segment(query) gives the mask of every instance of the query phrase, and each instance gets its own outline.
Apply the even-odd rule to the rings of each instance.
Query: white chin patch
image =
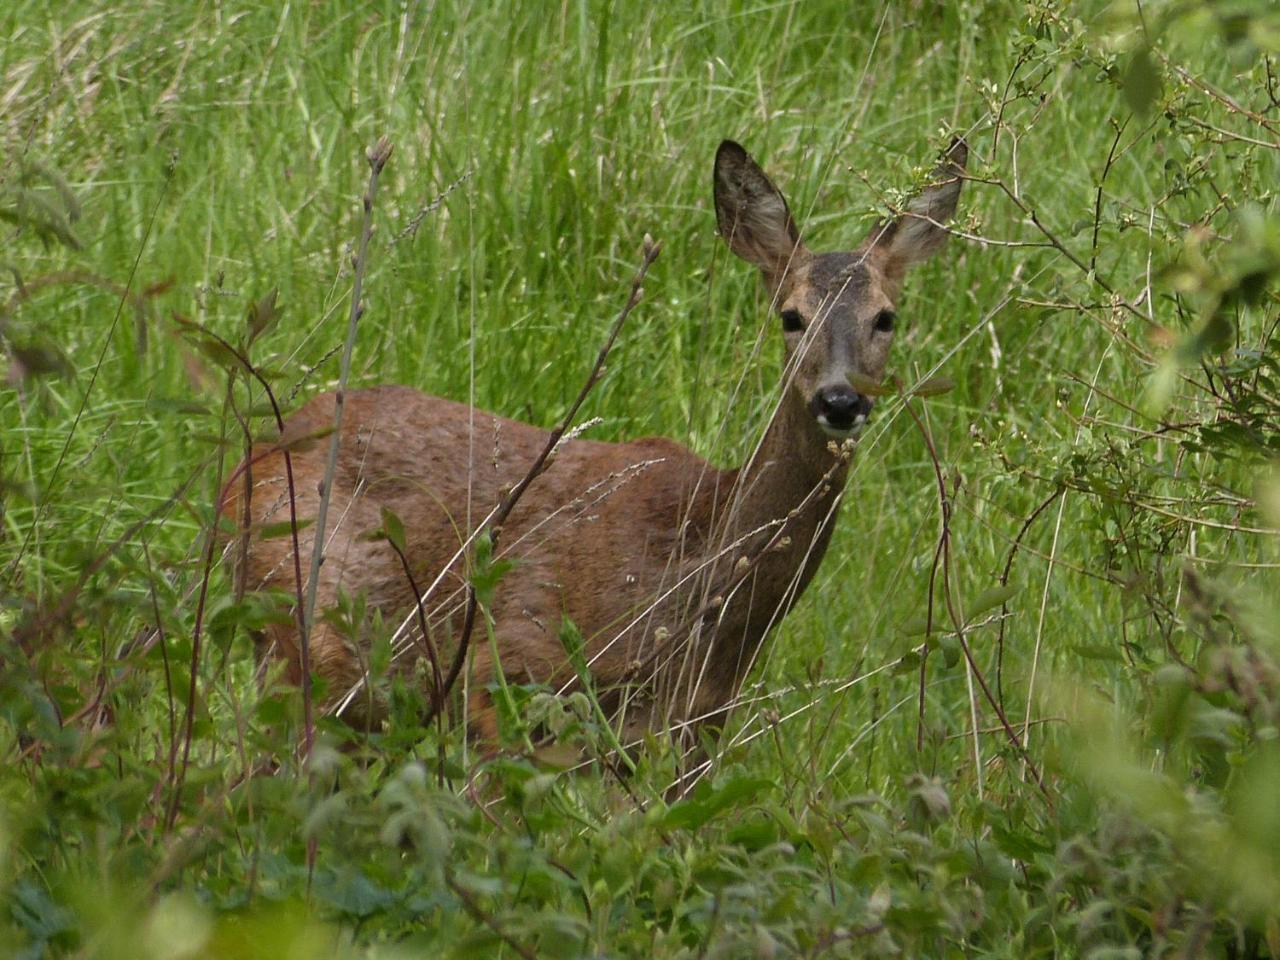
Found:
[[[867,418],[861,415],[857,417],[849,428],[841,429],[832,426],[824,415],[818,415],[817,420],[818,424],[826,435],[834,439],[841,440],[858,437],[865,427]]]

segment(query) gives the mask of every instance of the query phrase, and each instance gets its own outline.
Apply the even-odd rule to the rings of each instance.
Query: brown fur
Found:
[[[877,228],[857,252],[813,255],[803,244],[782,195],[742,148],[726,141],[716,157],[715,195],[720,231],[735,252],[760,267],[780,313],[795,309],[806,321],[805,331],[788,333],[784,385],[777,409],[755,454],[739,469],[719,470],[673,440],[652,437],[618,445],[579,439],[564,441],[551,467],[529,488],[502,530],[502,551],[518,563],[499,585],[490,610],[502,672],[510,681],[570,686],[574,678],[557,633],[564,617],[571,619],[584,637],[594,685],[611,707],[624,711],[629,732],[719,719],[732,702],[766,635],[802,594],[826,552],[847,470],[847,456],[814,417],[819,391],[848,388],[848,376],[882,377],[892,334],[875,328],[878,316],[892,308],[906,266],[936,250],[946,234],[935,224],[953,213],[965,151],[958,141],[940,172],[944,181],[926,191],[902,219]],[[386,386],[348,392],[317,595],[321,610],[335,604],[338,589],[367,593],[368,603],[397,622],[415,611],[413,592],[390,546],[363,536],[381,525],[380,506],[388,506],[403,520],[411,566],[422,589],[442,577],[425,602],[433,638],[449,660],[461,621],[465,561],[450,559],[542,449],[548,431],[402,387]],[[326,680],[333,702],[362,683],[365,650],[320,622],[309,645],[312,670]],[[251,527],[288,519],[283,455],[279,443],[259,446],[251,457]],[[247,586],[293,590],[292,543],[288,536],[250,539]],[[291,452],[299,518],[314,518],[330,439]],[[496,676],[491,650],[479,623],[472,641],[471,715],[481,737],[495,736],[494,718],[482,687]],[[312,399],[287,422],[285,442],[333,424],[334,394]],[[268,655],[284,659],[295,682],[299,674],[296,631],[276,625],[265,636]],[[362,694],[352,699],[345,716],[372,722],[383,710],[376,698]],[[244,513],[243,481],[228,484],[222,510],[239,523]],[[300,532],[303,558],[311,556],[314,526]]]

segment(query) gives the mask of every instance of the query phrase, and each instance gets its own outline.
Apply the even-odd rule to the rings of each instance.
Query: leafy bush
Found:
[[[0,219],[6,227],[0,467],[0,943],[10,956],[537,956],[1280,957],[1280,617],[1276,597],[1280,429],[1280,211],[1280,19],[1267,0],[1193,3],[911,2],[866,10],[819,2],[756,7],[373,5],[65,5],[54,11],[22,1],[6,5]],[[878,216],[898,207],[952,133],[965,133],[974,157],[948,260],[923,269],[902,302],[895,391],[860,444],[840,532],[807,599],[779,632],[706,764],[681,795],[670,742],[624,759],[593,697],[512,686],[504,702],[511,749],[492,758],[432,720],[427,678],[389,670],[391,630],[355,595],[326,615],[372,641],[373,673],[392,701],[392,722],[364,732],[312,714],[301,691],[256,674],[250,634],[280,615],[281,599],[241,593],[217,535],[215,500],[250,434],[270,435],[275,411],[334,383],[350,297],[367,147],[385,132],[396,147],[377,201],[352,381],[405,381],[537,423],[555,423],[582,384],[648,230],[667,250],[581,418],[600,440],[662,432],[723,463],[745,455],[768,414],[778,347],[752,279],[715,253],[705,176],[720,137],[744,139],[785,185],[821,247],[853,246]],[[479,565],[481,593],[505,588],[501,558]],[[525,743],[536,729],[557,734],[554,748]]]

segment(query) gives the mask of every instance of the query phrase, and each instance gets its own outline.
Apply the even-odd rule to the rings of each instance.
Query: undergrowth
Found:
[[[1280,957],[1280,618],[1276,598],[1280,431],[1280,215],[1280,18],[1267,0],[1177,3],[956,2],[633,5],[333,4],[15,3],[0,10],[2,279],[0,425],[0,945],[16,957],[497,956]],[[670,435],[720,464],[741,461],[768,419],[782,346],[754,277],[720,250],[709,205],[711,156],[723,136],[743,141],[787,192],[814,248],[849,248],[910,195],[954,133],[970,143],[969,177],[946,254],[909,280],[892,367],[900,383],[933,385],[883,398],[853,466],[839,531],[807,597],[775,635],[707,765],[682,797],[668,788],[681,771],[662,737],[624,763],[590,696],[513,687],[506,731],[551,730],[556,747],[481,757],[458,729],[431,722],[430,683],[387,677],[393,715],[383,728],[360,732],[304,709],[303,691],[256,674],[249,633],[280,614],[272,599],[239,594],[215,520],[217,494],[252,435],[274,430],[267,389],[285,412],[335,383],[349,314],[369,148],[384,134],[393,147],[376,204],[349,381],[407,383],[550,428],[571,407],[625,295],[647,232],[665,249],[578,419],[595,440]],[[329,615],[389,637],[357,595]],[[509,575],[479,558],[476,591],[502,590]]]

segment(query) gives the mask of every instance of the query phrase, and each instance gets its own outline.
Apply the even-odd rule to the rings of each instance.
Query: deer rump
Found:
[[[465,687],[473,734],[486,741],[498,737],[490,687],[497,679],[571,689],[579,679],[564,639],[577,631],[594,693],[622,720],[627,740],[657,730],[683,731],[722,723],[766,637],[803,593],[828,547],[854,443],[874,403],[851,385],[882,378],[893,333],[894,306],[906,268],[937,251],[947,234],[941,224],[954,213],[966,151],[955,140],[931,184],[898,219],[877,225],[858,249],[847,253],[814,253],[803,243],[782,194],[742,148],[727,140],[717,153],[713,179],[719,232],[733,251],[759,268],[782,324],[786,356],[779,401],[756,449],[740,469],[719,470],[673,440],[657,437],[616,444],[569,438],[561,443],[550,466],[530,484],[502,527],[497,558],[513,564],[492,592],[480,621],[471,629]],[[544,449],[549,431],[396,385],[347,392],[316,592],[318,613],[308,643],[309,669],[324,682],[325,705],[358,726],[378,723],[385,714],[384,695],[369,682],[369,645],[362,628],[318,614],[357,594],[398,630],[393,648],[401,670],[431,651],[447,667],[464,632],[471,537]],[[288,419],[282,438],[256,446],[223,492],[221,510],[241,528],[244,587],[297,592],[292,536],[279,534],[294,505],[304,580],[314,546],[316,516],[335,416],[335,394],[318,395]],[[262,660],[284,660],[287,679],[301,680],[297,627],[281,623],[268,626],[259,640]],[[369,536],[382,527],[384,507],[404,524],[403,556],[385,539]]]

